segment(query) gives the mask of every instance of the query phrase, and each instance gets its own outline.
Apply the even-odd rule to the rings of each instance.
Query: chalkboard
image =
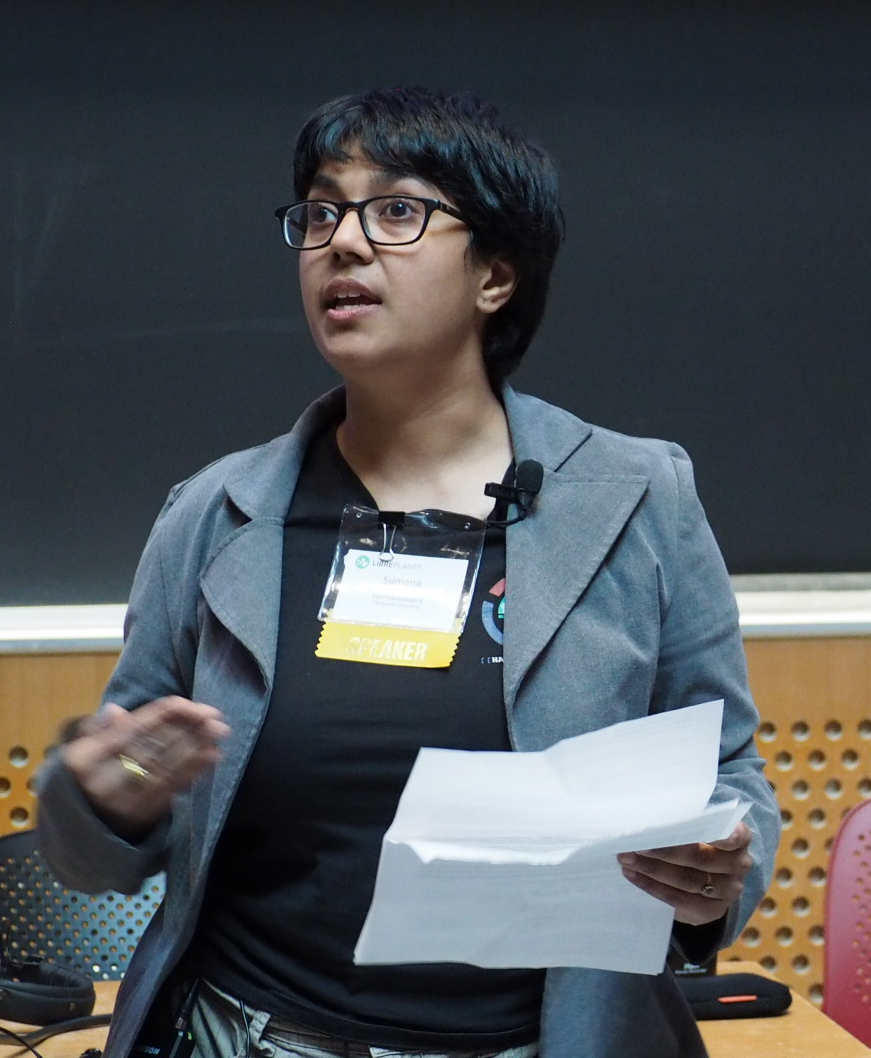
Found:
[[[334,382],[307,336],[295,284],[295,262],[281,241],[272,210],[290,199],[289,160],[295,130],[313,106],[350,89],[407,82],[479,90],[554,152],[561,171],[568,236],[555,277],[549,315],[515,383],[612,429],[677,439],[693,456],[702,497],[733,573],[871,571],[869,296],[871,269],[871,6],[866,3],[674,3],[351,2],[117,3],[6,0],[0,7],[0,342],[0,605],[123,602],[147,531],[170,485],[223,453],[285,432],[308,401]]]

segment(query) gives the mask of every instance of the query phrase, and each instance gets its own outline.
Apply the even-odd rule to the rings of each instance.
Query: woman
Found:
[[[44,853],[65,883],[87,890],[136,888],[148,873],[167,868],[167,899],[142,940],[121,990],[107,1055],[124,1058],[134,1045],[152,1046],[190,1004],[198,1054],[388,1055],[697,1056],[705,1049],[669,972],[656,977],[579,969],[493,971],[458,965],[354,966],[351,955],[372,893],[380,843],[420,745],[530,751],[615,722],[722,697],[726,700],[717,797],[742,796],[753,808],[727,841],[620,857],[625,878],[675,908],[674,946],[698,962],[734,938],[767,886],[777,835],[777,811],[752,742],[757,716],[747,688],[736,610],[725,569],[694,491],[689,461],[677,446],[611,434],[504,385],[539,324],[562,228],[550,160],[479,100],[413,89],[345,96],[316,112],[301,131],[293,164],[298,203],[278,211],[287,242],[299,252],[302,297],[314,342],[345,383],[311,407],[286,437],[220,461],[174,489],[150,537],[131,593],[125,647],[97,718],[46,767],[39,819]],[[413,557],[457,528],[450,515],[408,515],[421,510],[459,513],[473,532],[462,543],[471,570],[480,548],[480,569],[471,599],[456,589],[445,657],[366,651],[339,618],[343,559],[354,553],[365,570],[374,540],[385,561],[420,527]],[[511,493],[514,467],[531,459],[544,467],[541,489]],[[519,504],[493,504],[484,486],[502,481]],[[369,587],[364,618],[383,613],[384,597]]]

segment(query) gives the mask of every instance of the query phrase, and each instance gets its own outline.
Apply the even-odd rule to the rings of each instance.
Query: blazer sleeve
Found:
[[[132,845],[118,836],[97,816],[74,777],[55,750],[43,766],[37,778],[38,804],[37,830],[40,852],[51,870],[64,885],[89,893],[111,889],[128,893],[136,892],[146,878],[162,869],[169,844],[171,818],[164,819],[141,844]],[[182,642],[176,602],[172,606],[166,587],[162,556],[165,520],[174,500],[172,493],[151,533],[134,579],[124,629],[124,647],[102,699],[131,709],[168,694],[189,697],[191,665],[182,659]],[[180,587],[173,595],[180,599],[184,594]]]
[[[748,687],[746,663],[739,627],[737,606],[724,562],[696,493],[690,459],[680,447],[671,445],[678,500],[677,539],[673,555],[673,576],[667,579],[665,594],[666,607],[661,627],[660,654],[650,710],[654,711],[723,697],[724,707],[718,774],[713,800],[722,801],[737,797],[751,804],[745,819],[752,833],[751,853],[754,862],[741,898],[715,928],[676,926],[674,940],[686,958],[699,963],[734,941],[770,884],[780,829],[780,815],[774,794],[763,773],[763,761],[759,756],[753,739],[760,718]]]

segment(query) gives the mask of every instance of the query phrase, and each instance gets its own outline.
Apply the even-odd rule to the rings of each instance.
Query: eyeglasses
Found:
[[[281,223],[284,239],[289,246],[298,250],[318,249],[328,245],[346,213],[351,210],[357,211],[365,235],[370,243],[378,245],[403,245],[415,242],[422,237],[433,212],[441,211],[466,223],[461,213],[454,208],[438,200],[404,195],[376,197],[360,201],[335,202],[318,200],[308,200],[279,208],[274,214]]]

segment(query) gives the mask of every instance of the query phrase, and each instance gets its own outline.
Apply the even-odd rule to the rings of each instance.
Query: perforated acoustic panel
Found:
[[[758,749],[767,762],[766,773],[777,794],[783,820],[783,832],[772,885],[738,942],[720,956],[756,960],[797,992],[819,1005],[823,1000],[825,890],[830,849],[843,816],[857,803],[871,796],[871,652],[867,639],[758,641],[746,643],[752,686],[763,719],[757,735]]]
[[[127,896],[114,892],[90,895],[65,888],[52,877],[36,849],[32,832],[27,831],[0,838],[0,917],[5,923],[7,952],[14,959],[33,957],[47,959],[83,972],[93,979],[117,980],[122,977],[136,944],[163,896],[163,877],[148,879],[138,894]]]
[[[6,802],[7,807],[8,825],[3,829],[26,828],[33,825],[32,808],[34,799],[33,784],[33,769],[30,751],[23,745],[18,743],[2,750],[4,759],[0,760],[0,803]]]

